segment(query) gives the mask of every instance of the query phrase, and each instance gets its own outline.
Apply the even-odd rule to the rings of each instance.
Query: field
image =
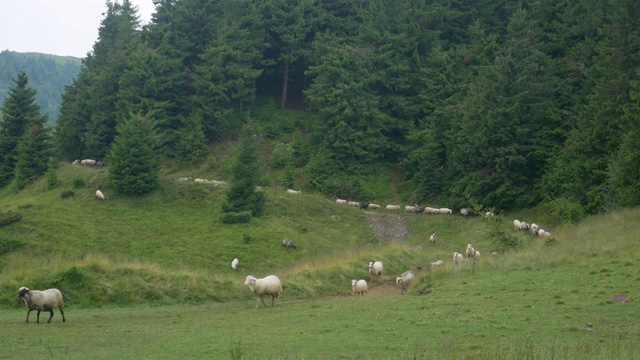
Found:
[[[128,198],[113,194],[107,202],[99,202],[91,196],[96,187],[111,195],[104,171],[61,164],[58,174],[62,187],[48,191],[42,181],[24,191],[0,193],[1,210],[21,212],[22,220],[1,228],[0,287],[0,359],[47,357],[106,359],[233,358],[266,359],[640,359],[640,330],[638,292],[640,264],[636,235],[640,233],[640,209],[630,209],[594,216],[574,226],[559,227],[542,208],[498,218],[507,233],[512,234],[509,218],[536,219],[550,228],[554,237],[546,240],[516,233],[523,246],[491,257],[493,246],[488,223],[482,218],[443,217],[398,214],[408,234],[400,241],[388,242],[388,232],[378,230],[367,213],[310,193],[291,197],[275,186],[268,189],[267,215],[242,226],[223,226],[216,220],[224,190],[171,182],[168,178],[191,174],[166,174],[162,189],[146,197]],[[33,311],[28,325],[24,323],[26,311],[15,296],[20,285],[32,288],[59,287],[65,295],[67,322],[63,323],[58,311],[50,324],[36,324]],[[275,272],[283,281],[284,293],[275,307],[256,308],[255,300],[243,282],[247,274],[261,276]],[[350,297],[350,279],[367,277],[366,262],[376,259],[385,262],[384,276],[374,281],[367,297]],[[476,242],[483,253],[481,261],[453,266],[450,254]],[[406,296],[392,283],[395,276],[410,267],[419,272],[417,281]],[[295,240],[298,250],[287,250],[279,245],[284,237]],[[429,272],[424,265],[441,258],[446,264]],[[239,271],[233,273],[228,264],[236,256],[241,259]],[[378,211],[385,227],[397,221]],[[426,239],[433,232],[438,233],[438,243],[430,245]],[[625,303],[611,299],[618,294],[629,295]],[[62,191],[76,191],[72,198],[61,198]]]

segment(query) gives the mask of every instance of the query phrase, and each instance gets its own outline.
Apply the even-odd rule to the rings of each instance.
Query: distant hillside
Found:
[[[49,115],[49,123],[56,124],[61,102],[61,95],[64,90],[64,86],[70,84],[80,71],[81,59],[67,56],[60,56],[37,53],[19,53],[5,50],[0,53],[0,101],[4,101],[9,89],[13,84],[12,80],[21,70],[29,75],[29,86],[37,90],[37,102],[41,107],[41,111]]]

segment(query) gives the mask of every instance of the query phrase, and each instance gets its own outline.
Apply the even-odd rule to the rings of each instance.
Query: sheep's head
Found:
[[[354,279],[350,282],[352,283],[352,287],[355,287],[357,283],[357,280]]]
[[[247,276],[245,283],[244,284],[244,285],[253,286],[255,285],[256,279],[254,276],[251,275]]]
[[[22,298],[31,290],[25,287],[21,287],[19,290],[18,294],[18,298]]]

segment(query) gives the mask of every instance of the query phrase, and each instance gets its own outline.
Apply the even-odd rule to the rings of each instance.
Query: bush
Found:
[[[68,191],[63,191],[61,194],[61,198],[69,198],[75,196],[75,192],[70,190],[66,190]]]
[[[483,219],[488,223],[489,227],[489,236],[495,247],[494,250],[496,251],[503,252],[509,250],[513,250],[517,249],[520,245],[520,239],[509,232],[504,225],[504,220],[502,216],[484,216]]]
[[[9,211],[4,213],[0,211],[0,227],[5,226],[10,224],[21,220],[22,216],[23,215],[19,212],[15,211]]]
[[[293,151],[292,147],[288,144],[284,143],[278,143],[273,151],[271,155],[271,167],[274,169],[282,169],[291,164],[292,161]]]
[[[578,222],[583,219],[587,217],[587,212],[581,204],[577,202],[563,197],[554,199],[550,202],[548,204],[552,213],[555,217],[561,221],[562,225],[569,225]]]
[[[78,178],[77,178],[73,180],[72,185],[74,189],[77,189],[82,188],[85,186],[85,182],[84,179]]]
[[[46,178],[46,185],[48,190],[52,190],[58,187],[61,183],[59,179],[57,178],[55,170],[50,168],[50,170],[45,174]]]
[[[220,221],[224,224],[249,223],[253,212],[249,211],[243,211],[241,212],[228,212],[220,214]]]

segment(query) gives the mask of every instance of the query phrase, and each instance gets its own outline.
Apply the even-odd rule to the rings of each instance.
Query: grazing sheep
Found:
[[[287,189],[287,193],[292,194],[301,194],[301,191],[299,191],[291,189]]]
[[[80,162],[80,160],[77,159],[71,163],[73,164],[76,165],[74,164],[79,164]]]
[[[434,268],[440,266],[444,264],[444,261],[440,260],[436,260],[438,261],[433,262],[430,264],[431,268]]]
[[[468,209],[464,208],[463,207],[460,211],[461,215],[465,217],[469,215],[469,213],[470,213]]]
[[[285,238],[283,241],[282,246],[286,247],[287,248],[291,248],[295,249],[297,248],[295,244],[290,240]]]
[[[367,207],[367,209],[379,209],[380,207],[380,205],[379,204],[369,203]]]
[[[522,221],[520,225],[520,229],[523,231],[525,231],[529,230],[530,226],[529,224],[523,221]]]
[[[458,253],[459,252],[454,252],[453,255],[453,260],[454,264],[458,265],[463,262],[464,259],[462,254]]]
[[[58,308],[62,316],[63,323],[65,322],[64,311],[64,304],[62,295],[59,290],[54,288],[42,291],[36,290],[31,290],[25,287],[20,287],[18,294],[18,298],[23,300],[28,310],[26,320],[27,324],[29,321],[29,315],[32,310],[37,310],[37,323],[39,323],[39,316],[41,311],[50,311],[50,316],[47,323],[50,323],[54,313],[53,309]]]
[[[359,206],[359,202],[352,201],[348,201],[347,204],[348,205],[352,206],[357,207]]]
[[[415,276],[412,270],[408,270],[400,275],[400,276],[396,278],[396,283],[400,285],[401,285],[402,289],[401,291],[401,295],[407,292],[407,287],[411,285],[415,279]]]
[[[182,177],[177,179],[178,182],[187,182],[192,181],[192,177]]]
[[[344,199],[338,199],[337,198],[336,203],[341,204],[345,204],[348,202]]]
[[[364,202],[359,202],[358,205],[359,208],[363,209],[367,209],[369,204],[370,203]]]
[[[451,209],[447,208],[439,208],[441,209],[437,209],[439,210],[439,214],[444,214],[449,215],[453,213],[453,211]]]
[[[96,190],[95,195],[95,197],[99,200],[105,200],[107,199],[105,195],[99,190]]]
[[[435,243],[437,238],[437,237],[436,233],[434,233],[430,236],[429,240],[431,243]]]
[[[194,183],[207,183],[210,182],[206,179],[196,178],[194,181]]]
[[[405,206],[404,211],[407,212],[413,212],[413,213],[417,212],[417,210],[416,206]]]
[[[238,258],[234,258],[232,262],[231,263],[231,267],[234,271],[236,270],[239,263],[239,262]]]
[[[439,209],[434,208],[430,207],[425,207],[425,210],[424,208],[423,213],[430,214],[439,214]]]
[[[223,180],[210,180],[209,182],[214,184],[216,186],[223,185],[227,185],[227,182]]]
[[[358,280],[353,279],[351,282],[352,284],[352,296],[361,295],[363,296],[367,294],[368,290],[368,286],[366,281],[362,279]]]
[[[423,213],[425,209],[425,207],[422,207],[417,204],[414,205],[416,209],[415,212],[418,213]]]
[[[479,252],[470,244],[468,244],[467,247],[466,252],[467,258],[469,258],[470,259],[476,257],[474,256],[479,256]]]
[[[551,235],[551,233],[547,231],[545,231],[543,235],[545,237],[550,237]]]
[[[513,222],[513,224],[514,230],[519,231],[521,230],[521,222],[519,220],[515,219]]]
[[[93,166],[96,162],[96,160],[88,159],[84,159],[80,162],[82,165],[89,166]]]
[[[539,228],[540,228],[538,224],[532,223],[530,227],[530,230],[531,232],[534,236],[537,235]]]
[[[374,261],[376,262],[369,262],[369,272],[371,276],[371,282],[373,282],[374,275],[375,276],[380,276],[383,270],[383,266],[382,262],[378,261]]]
[[[244,284],[244,285],[248,285],[253,293],[258,297],[257,309],[261,301],[264,307],[265,306],[263,296],[268,295],[272,295],[272,306],[275,306],[275,302],[277,297],[282,293],[282,286],[280,281],[278,277],[274,275],[271,275],[261,279],[258,279],[251,275],[248,275]]]
[[[386,205],[385,209],[387,210],[396,211],[394,210],[399,210],[401,208],[400,205]]]

